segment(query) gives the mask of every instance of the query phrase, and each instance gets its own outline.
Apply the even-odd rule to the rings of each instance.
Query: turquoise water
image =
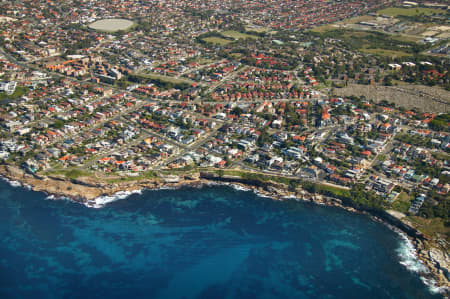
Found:
[[[65,200],[48,200],[44,194],[12,187],[0,181],[0,298],[276,298],[440,298],[430,293],[417,274],[410,271],[400,263],[399,253],[404,245],[400,236],[363,215],[352,214],[340,209],[290,201],[281,202],[259,197],[250,192],[238,191],[228,187],[207,187],[192,189],[150,191],[108,204],[103,209],[95,209]]]

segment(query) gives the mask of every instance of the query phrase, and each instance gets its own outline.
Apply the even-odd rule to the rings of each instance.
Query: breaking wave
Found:
[[[427,285],[431,293],[438,294],[440,293],[441,294],[445,292],[445,291],[449,289],[446,287],[440,287],[436,286],[436,282],[434,279],[430,279],[425,277],[421,277],[421,279],[425,285]]]
[[[106,205],[112,202],[119,200],[124,199],[134,194],[142,194],[142,190],[135,190],[131,191],[120,191],[110,196],[102,196],[98,197],[93,200],[84,202],[84,203],[87,207],[96,208],[102,208]]]
[[[252,189],[251,188],[247,188],[242,186],[230,183],[231,184],[224,184],[228,186],[229,186],[238,191],[249,192],[247,191],[252,191]]]
[[[440,287],[436,286],[436,281],[433,279],[426,276],[430,273],[429,271],[418,257],[417,252],[413,244],[409,238],[402,232],[394,228],[394,230],[401,236],[402,240],[399,247],[396,251],[400,259],[400,263],[404,266],[410,271],[419,274],[422,281],[428,288],[430,292],[435,294],[442,293],[448,288],[444,287]]]
[[[400,264],[404,265],[409,271],[415,272],[421,274],[425,274],[429,273],[428,269],[424,265],[417,256],[416,250],[412,242],[407,237],[404,233],[398,232],[402,239],[399,248],[395,249],[400,259]]]
[[[0,177],[3,181],[7,182],[10,186],[17,188],[18,187],[27,187],[23,185],[22,184],[22,183],[18,181],[14,180],[10,180],[10,179],[4,177]]]
[[[155,189],[150,189],[153,190],[176,190],[181,188],[177,186],[178,187],[168,186],[161,186]]]

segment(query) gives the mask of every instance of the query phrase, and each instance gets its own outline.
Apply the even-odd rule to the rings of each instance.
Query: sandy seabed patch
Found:
[[[134,22],[131,21],[126,19],[102,19],[104,20],[99,20],[89,25],[89,28],[97,30],[112,32],[118,31],[121,30],[125,30],[133,26]]]

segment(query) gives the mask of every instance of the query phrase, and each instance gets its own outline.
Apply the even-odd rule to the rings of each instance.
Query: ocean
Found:
[[[102,205],[96,205],[97,209],[67,200],[60,200],[0,181],[0,298],[241,298],[442,298],[420,280],[419,272],[425,269],[413,256],[411,245],[407,240],[384,225],[373,221],[367,216],[348,212],[338,208],[321,206],[293,200],[279,201],[261,197],[252,192],[236,190],[226,186],[210,186],[170,190],[146,191]]]

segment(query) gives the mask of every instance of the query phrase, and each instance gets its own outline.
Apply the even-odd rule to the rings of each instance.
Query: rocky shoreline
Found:
[[[17,167],[9,165],[0,165],[0,175],[10,181],[16,181],[25,186],[29,186],[32,190],[45,193],[59,198],[64,197],[89,206],[96,206],[99,198],[109,197],[113,198],[118,193],[130,194],[140,190],[157,190],[166,188],[199,187],[206,185],[231,185],[242,190],[252,190],[257,194],[279,200],[293,198],[322,205],[339,207],[351,212],[367,214],[374,220],[385,224],[394,230],[406,237],[412,242],[418,258],[427,269],[426,273],[421,273],[423,280],[441,293],[446,298],[450,298],[450,256],[442,245],[426,238],[407,222],[388,213],[380,215],[358,210],[352,207],[343,205],[342,200],[317,194],[311,194],[304,190],[298,189],[290,191],[286,185],[272,182],[265,183],[248,181],[233,177],[220,177],[212,175],[192,174],[183,174],[183,176],[165,176],[152,179],[145,179],[137,181],[126,181],[115,183],[109,183],[99,182],[90,177],[83,177],[76,179],[70,179],[60,176],[40,176],[27,173]]]

